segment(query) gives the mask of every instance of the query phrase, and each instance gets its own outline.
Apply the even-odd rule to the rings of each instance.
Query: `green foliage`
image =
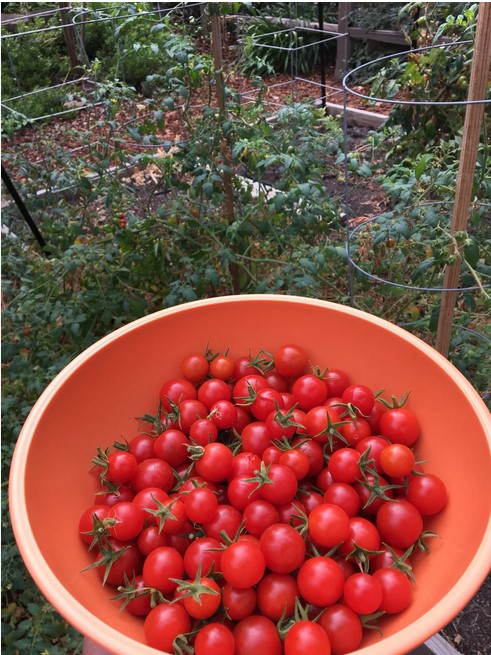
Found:
[[[302,29],[301,27],[289,28],[271,19],[264,17],[251,18],[246,24],[243,37],[244,43],[240,64],[242,72],[250,76],[256,75],[260,76],[281,73],[301,75],[306,75],[313,72],[319,60],[320,49],[324,45],[314,45],[322,39],[322,34],[313,30]]]

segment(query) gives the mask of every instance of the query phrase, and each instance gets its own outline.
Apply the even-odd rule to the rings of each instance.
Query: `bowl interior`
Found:
[[[92,561],[78,537],[78,518],[94,498],[95,481],[88,471],[97,446],[105,447],[122,437],[129,439],[138,432],[138,416],[157,411],[159,389],[163,381],[178,374],[181,357],[194,351],[202,352],[207,344],[214,350],[240,356],[260,349],[271,350],[286,342],[303,344],[313,362],[323,368],[343,368],[354,381],[400,396],[411,389],[408,405],[418,414],[423,432],[416,446],[421,458],[429,461],[425,468],[446,480],[450,500],[444,512],[427,525],[441,536],[431,541],[431,555],[419,557],[415,569],[417,588],[415,600],[406,612],[385,622],[383,640],[374,630],[359,652],[364,655],[398,655],[423,642],[453,618],[475,593],[489,569],[491,491],[489,414],[477,393],[456,369],[436,352],[401,329],[357,311],[322,301],[283,296],[243,296],[200,301],[157,313],[122,328],[97,343],[70,364],[45,391],[28,418],[16,447],[10,481],[12,523],[21,551],[33,577],[46,597],[76,628],[114,653],[147,655],[158,652],[143,645],[142,621],[119,611],[111,589],[102,589],[95,571],[80,572]]]

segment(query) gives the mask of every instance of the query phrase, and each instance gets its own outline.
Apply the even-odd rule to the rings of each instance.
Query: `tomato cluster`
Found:
[[[115,597],[132,614],[144,617],[144,635],[149,646],[169,652],[193,649],[196,655],[281,655],[295,655],[301,652],[341,655],[359,648],[364,629],[375,616],[403,612],[413,599],[413,577],[410,558],[416,548],[426,549],[424,519],[441,511],[448,498],[442,479],[424,471],[413,450],[421,429],[417,417],[404,403],[386,399],[363,384],[353,382],[345,371],[313,367],[303,347],[287,343],[272,353],[261,351],[254,357],[212,353],[192,354],[183,359],[177,376],[163,382],[157,416],[144,415],[144,429],[130,440],[99,451],[93,462],[103,487],[79,521],[80,538],[95,555],[93,565],[104,583],[118,588]]]

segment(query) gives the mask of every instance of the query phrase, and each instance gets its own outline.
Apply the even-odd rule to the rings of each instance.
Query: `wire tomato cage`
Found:
[[[345,180],[346,248],[349,265],[349,280],[351,302],[353,298],[354,277],[365,279],[375,286],[386,286],[420,294],[485,292],[491,287],[491,282],[479,280],[476,272],[463,255],[464,273],[461,277],[463,283],[457,287],[443,286],[443,270],[447,262],[443,256],[439,262],[428,250],[432,244],[424,241],[425,230],[430,240],[439,237],[441,242],[446,236],[447,242],[439,244],[448,256],[450,246],[458,245],[449,233],[450,227],[450,218],[454,200],[423,200],[414,205],[406,205],[370,218],[356,225],[352,224],[348,218],[350,214],[350,194],[348,158],[348,150],[345,145],[344,172]],[[366,94],[350,85],[352,78],[369,67],[380,65],[384,62],[403,57],[407,58],[436,49],[447,49],[472,46],[473,41],[466,40],[431,45],[381,57],[365,63],[349,71],[342,80],[344,92],[344,135],[346,140],[347,130],[347,98],[350,94],[367,101],[411,108],[425,107],[460,108],[479,104],[490,105],[491,100],[487,98],[472,100],[414,100],[403,98],[390,98]],[[378,245],[398,253],[400,257],[394,257],[398,274],[403,264],[409,263],[412,268],[410,279],[403,280],[392,277],[393,267],[386,265],[385,270],[375,270],[375,252]],[[477,217],[479,226],[489,233],[491,222],[491,203],[474,199],[470,213]],[[419,285],[416,281],[438,264],[440,268],[436,284],[433,270],[433,283]],[[489,344],[491,339],[472,328],[452,325],[469,335]],[[405,213],[415,229],[412,240],[409,226],[406,221],[406,235],[400,228]],[[423,321],[414,321],[399,324],[409,329],[423,327]],[[413,261],[417,250],[425,256],[421,261]],[[433,221],[424,220],[429,212]],[[365,240],[365,252],[360,248]],[[458,235],[463,241],[467,235]]]

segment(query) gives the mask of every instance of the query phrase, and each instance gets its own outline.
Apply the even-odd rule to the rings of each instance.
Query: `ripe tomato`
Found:
[[[195,421],[207,417],[208,411],[207,407],[199,400],[195,399],[185,399],[179,404],[178,411],[179,413],[177,425],[186,435],[188,435],[191,427]]]
[[[222,590],[222,599],[223,607],[230,619],[238,621],[252,614],[256,607],[256,590],[252,587],[241,589],[234,587],[226,583]]]
[[[337,369],[328,369],[327,373],[323,379],[327,389],[327,398],[337,397],[341,397],[344,391],[350,384],[350,378],[344,371]]]
[[[219,400],[211,406],[209,417],[212,422],[215,423],[220,430],[225,430],[234,427],[238,416],[237,409],[235,405],[230,400]]]
[[[231,356],[225,355],[218,355],[212,359],[209,366],[210,374],[213,378],[217,378],[225,381],[229,381],[234,377],[235,365],[235,360]]]
[[[276,505],[286,503],[292,501],[297,491],[298,485],[296,476],[292,469],[281,464],[272,464],[269,468],[267,476],[269,482],[261,486],[261,496],[266,500]]]
[[[337,601],[343,593],[343,589],[345,581],[344,575],[342,569],[336,561],[329,557],[316,556],[304,561],[298,572],[297,581],[299,591],[301,595],[307,602],[320,607],[325,607]]]
[[[196,575],[201,564],[201,573],[206,576],[210,574],[210,571],[221,572],[221,557],[222,555],[221,542],[214,538],[205,536],[206,537],[199,537],[190,543],[184,554],[183,561],[185,571],[189,578],[194,579]]]
[[[336,505],[342,508],[347,513],[350,518],[356,516],[359,511],[361,502],[358,494],[354,488],[349,484],[341,482],[335,482],[328,486],[324,494],[324,502]]]
[[[305,419],[305,426],[307,434],[320,443],[327,443],[331,441],[335,444],[336,442],[341,443],[336,433],[336,425],[342,422],[337,410],[331,407],[326,407],[324,404],[310,409],[307,413]]]
[[[316,477],[324,467],[324,455],[321,443],[313,439],[302,437],[296,437],[291,442],[292,447],[306,454],[309,461],[309,466],[308,477]]]
[[[383,599],[383,592],[382,587],[378,579],[367,573],[358,572],[351,575],[346,581],[344,585],[343,597],[346,604],[355,612],[360,615],[375,613],[380,607]]]
[[[232,631],[226,626],[220,623],[213,622],[204,626],[199,630],[194,643],[194,651],[195,655],[215,655],[218,653],[221,655],[234,655],[235,649],[235,640]]]
[[[164,460],[174,467],[184,463],[188,458],[188,451],[187,447],[190,443],[188,438],[182,431],[175,429],[166,429],[154,440],[154,456]]]
[[[189,616],[183,606],[178,603],[173,604],[165,603],[160,603],[150,611],[145,620],[144,625],[144,634],[147,644],[151,647],[168,653],[173,652],[173,642],[178,635],[186,633],[191,630],[191,621]]]
[[[282,643],[277,631],[275,624],[268,618],[264,616],[253,614],[238,622],[233,631],[235,642],[235,655],[282,655],[283,650]]]
[[[355,447],[361,440],[371,436],[371,429],[367,420],[361,416],[357,416],[353,419],[349,417],[343,418],[344,425],[340,426],[339,431],[341,435],[349,446]]]
[[[206,378],[209,372],[210,367],[208,361],[204,355],[197,353],[186,356],[182,361],[180,366],[183,377],[193,383],[198,384]]]
[[[135,456],[131,452],[127,451],[116,450],[108,455],[108,467],[105,476],[107,479],[115,483],[126,484],[132,481],[138,466],[138,462]]]
[[[408,447],[403,444],[397,443],[389,444],[380,454],[380,465],[384,473],[391,477],[404,477],[410,474],[415,464],[415,457],[413,451]]]
[[[269,414],[277,408],[275,407],[284,408],[284,401],[281,393],[274,389],[268,387],[259,390],[254,401],[250,406],[250,410],[256,419],[260,421],[265,421]]]
[[[252,478],[243,476],[239,476],[229,481],[227,492],[229,503],[240,511],[244,511],[247,506],[252,502],[261,498],[261,491],[258,482]]]
[[[200,620],[208,618],[214,614],[218,609],[221,603],[221,590],[217,583],[213,578],[205,577],[200,577],[197,584],[190,583],[192,588],[195,587],[195,592],[191,595],[185,595],[186,593],[184,589],[183,601],[183,605],[188,614],[192,617]]]
[[[379,549],[381,541],[379,532],[373,523],[366,518],[357,516],[350,519],[350,530],[348,538],[342,543],[338,550],[338,553],[345,556],[349,556],[359,548],[369,551],[375,551]],[[392,504],[388,500],[386,504]]]
[[[131,614],[135,616],[146,616],[152,608],[152,604],[151,595],[145,592],[145,584],[142,575],[137,575],[132,581],[133,586],[137,594],[125,605],[125,609]]]
[[[112,561],[109,568],[103,563],[96,568],[99,577],[108,584],[116,587],[125,584],[125,578],[131,580],[135,576],[141,574],[144,561],[143,556],[134,542],[123,542],[111,537],[107,541],[106,545],[118,557]],[[96,555],[96,562],[101,559],[99,551]]]
[[[189,439],[198,445],[204,446],[209,443],[216,441],[218,437],[218,428],[216,424],[208,418],[199,418],[192,423],[189,429]]]
[[[206,380],[201,384],[198,390],[198,400],[203,403],[208,410],[219,400],[230,400],[232,396],[232,392],[230,387],[224,380],[212,378],[213,379]]]
[[[285,344],[276,349],[273,356],[276,370],[283,376],[287,378],[293,378],[302,375],[305,371],[308,365],[308,355],[302,347],[294,344]]]
[[[380,433],[392,442],[403,444],[410,447],[418,438],[420,434],[420,427],[419,422],[415,414],[405,407],[387,409],[380,419]]]
[[[358,649],[362,641],[363,635],[363,627],[360,618],[357,613],[344,604],[335,603],[327,607],[319,618],[318,623],[327,632],[330,642],[332,655],[344,655]]]
[[[185,399],[197,399],[197,392],[195,386],[190,381],[183,378],[172,378],[163,384],[160,390],[160,398],[163,411],[169,414],[172,410],[172,404],[177,405]]]
[[[423,475],[416,475],[410,480],[407,495],[407,500],[415,506],[423,516],[430,516],[438,513],[445,507],[448,498],[446,487],[442,479],[435,475],[430,473]]]
[[[219,482],[227,479],[232,469],[234,457],[232,452],[226,445],[219,442],[212,442],[203,447],[203,452],[199,459],[196,460],[196,472],[206,480],[213,482]]]
[[[348,514],[340,507],[336,505],[323,503],[314,508],[308,516],[308,528],[310,536],[314,543],[326,548],[331,548],[345,541],[349,537],[350,521]]]
[[[205,523],[213,518],[217,510],[218,502],[216,494],[210,489],[206,487],[198,487],[183,495],[182,496],[187,517],[193,522],[198,523]]]
[[[327,397],[327,387],[322,379],[312,374],[307,374],[297,378],[293,384],[291,392],[295,401],[302,410],[307,411],[312,408],[323,404]]]
[[[244,451],[251,452],[261,457],[266,449],[272,443],[272,437],[264,422],[260,421],[253,421],[246,425],[243,429],[241,434],[242,448]]]
[[[327,468],[331,475],[333,480],[337,482],[344,482],[349,484],[360,478],[361,474],[359,466],[360,455],[356,449],[346,447],[337,450],[330,456]]]
[[[81,516],[79,522],[79,532],[82,542],[87,545],[91,544],[93,540],[93,535],[85,534],[94,530],[94,517],[95,517],[102,521],[107,517],[110,507],[106,504],[94,504],[85,510]]]
[[[352,405],[358,410],[358,412],[364,416],[370,415],[371,412],[375,403],[375,397],[373,391],[367,386],[360,384],[354,384],[349,386],[343,391],[342,398],[344,403]]]
[[[145,434],[139,434],[131,439],[129,443],[129,450],[135,457],[138,463],[154,456],[154,449],[155,437]]]
[[[112,536],[121,541],[129,541],[135,539],[139,534],[143,528],[146,516],[137,505],[132,502],[120,502],[111,507],[107,515],[107,519],[115,522],[114,525],[110,525],[109,531]]]
[[[149,525],[142,530],[139,535],[137,541],[138,548],[144,556],[148,556],[149,553],[159,547],[168,545],[168,536],[159,531],[158,525]]]
[[[380,463],[380,455],[390,442],[382,436],[368,436],[357,443],[355,447],[358,452],[363,455],[374,461],[372,465],[378,473],[383,473]]]
[[[227,504],[219,504],[213,518],[209,521],[201,525],[205,531],[206,535],[222,541],[221,533],[223,530],[229,539],[233,540],[238,532],[241,525],[242,515],[239,510],[232,506]]]
[[[280,456],[278,464],[286,466],[292,470],[299,481],[308,475],[310,467],[310,462],[308,457],[304,452],[299,449],[292,448],[292,449],[284,451]]]
[[[164,594],[174,592],[178,585],[173,579],[181,579],[184,572],[184,564],[182,556],[172,547],[164,546],[154,550],[147,556],[143,565],[143,576],[146,586],[155,588],[159,590]]]
[[[331,651],[330,640],[325,630],[317,623],[307,620],[301,620],[294,624],[288,631],[284,643],[284,651],[285,655],[303,655],[306,653],[313,655],[330,655]]]
[[[281,573],[290,573],[297,569],[304,562],[306,548],[304,540],[297,530],[291,526],[283,523],[278,523],[270,526],[264,530],[260,537],[260,547],[264,555],[267,568],[272,572]]]
[[[298,587],[295,579],[292,575],[277,573],[269,573],[262,578],[257,587],[257,607],[261,614],[276,622],[281,618],[287,618],[293,615],[295,607],[295,601],[298,594]]]
[[[239,378],[233,387],[232,393],[234,404],[247,408],[254,402],[259,391],[268,387],[267,381],[261,375],[257,375],[257,371],[253,374],[249,374]]]
[[[423,520],[420,512],[416,507],[406,500],[402,499],[398,499],[393,501],[386,501],[380,508],[377,513],[376,520],[376,525],[383,541],[391,546],[395,546],[406,549],[416,542],[420,535],[423,529]]]
[[[266,564],[264,554],[256,544],[249,541],[238,541],[228,546],[224,551],[222,555],[221,564],[222,573],[226,581],[232,586],[240,589],[253,587],[260,581],[264,574]]]
[[[390,614],[400,613],[409,607],[412,601],[413,595],[412,587],[410,582],[406,575],[401,571],[395,568],[381,568],[373,573],[373,577],[378,580],[382,588],[383,596],[379,609]]]
[[[248,533],[259,538],[266,528],[276,523],[279,523],[279,516],[278,509],[271,503],[262,499],[260,500],[254,500],[245,507],[243,514],[244,526]]]
[[[162,459],[154,458],[150,458],[139,463],[136,473],[133,478],[132,483],[133,489],[137,492],[149,487],[157,487],[166,491],[170,491],[175,482],[174,474],[170,465]]]

